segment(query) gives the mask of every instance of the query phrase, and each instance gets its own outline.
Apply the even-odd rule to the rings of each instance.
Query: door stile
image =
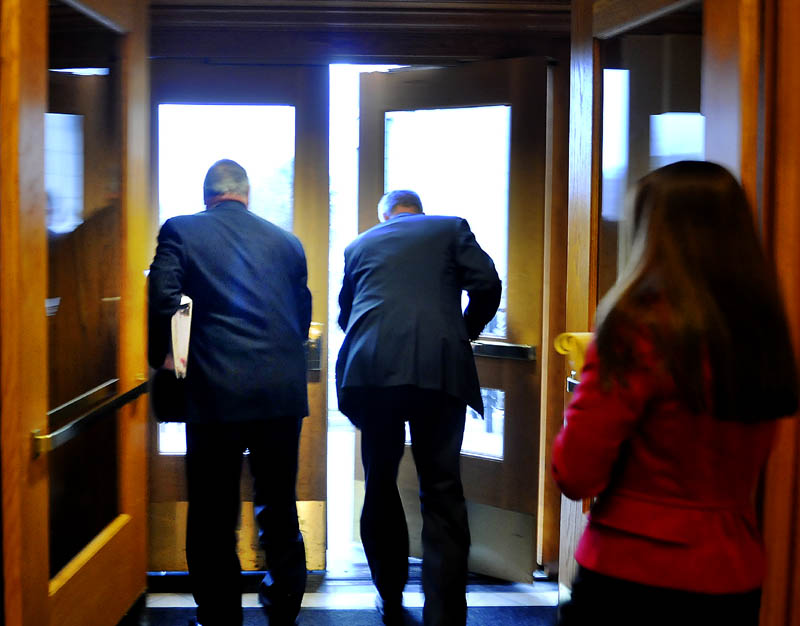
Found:
[[[148,38],[148,8],[134,5],[130,12],[128,30],[121,43],[122,65],[122,104],[121,119],[122,131],[121,230],[122,248],[120,332],[118,364],[122,390],[130,389],[147,379],[146,279],[144,273],[152,256],[149,236],[157,220],[150,205],[149,176],[150,140],[149,75],[147,62]],[[147,499],[148,399],[142,396],[118,412],[119,488],[119,510],[122,515],[129,515],[132,528],[131,551],[126,566],[131,573],[131,589],[145,590],[147,563]]]
[[[319,370],[310,372],[308,382],[309,416],[304,419],[300,448],[300,469],[298,475],[297,491],[301,514],[307,522],[307,554],[309,570],[325,570],[326,538],[326,500],[327,486],[325,465],[327,457],[327,332],[325,328],[328,317],[328,249],[329,227],[328,120],[329,82],[327,65],[304,69],[297,78],[300,104],[297,108],[297,126],[305,131],[296,135],[296,157],[294,231],[303,244],[308,265],[308,286],[312,294],[312,322],[321,322],[323,331]]]
[[[564,381],[565,370],[563,358],[554,351],[554,338],[565,329],[566,291],[568,164],[569,108],[569,64],[563,61],[569,52],[565,50],[548,69],[547,108],[547,148],[544,233],[543,315],[541,362],[541,408],[537,529],[537,561],[548,573],[558,569],[561,495],[550,474],[551,456],[551,442],[563,423]]]
[[[597,293],[597,260],[600,193],[600,121],[602,97],[599,45],[592,35],[593,2],[589,0],[575,0],[572,9],[572,48],[570,74],[569,191],[565,329],[571,331],[586,331],[591,328]],[[559,562],[559,593],[569,589],[576,570],[576,563],[573,555],[585,523],[581,502],[574,502],[562,496],[561,507]]]
[[[46,268],[44,165],[44,115],[46,103],[47,31],[47,3],[43,0],[2,0],[0,20],[0,57],[4,66],[0,90],[0,197],[0,299],[3,303],[0,319],[2,340],[2,469],[5,618],[8,625],[45,624],[47,613],[48,553],[48,508],[47,457],[32,458],[31,431],[47,431],[47,338],[44,311]]]

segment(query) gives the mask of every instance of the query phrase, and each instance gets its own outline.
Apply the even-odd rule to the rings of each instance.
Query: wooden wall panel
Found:
[[[765,3],[767,101],[766,124],[768,153],[765,160],[770,164],[765,176],[765,197],[775,198],[767,207],[772,213],[765,222],[767,227],[766,240],[770,242],[779,273],[796,350],[800,345],[800,285],[797,279],[800,263],[800,131],[800,71],[796,63],[797,42],[800,35],[800,5],[793,0],[771,0]],[[768,568],[762,603],[761,626],[800,626],[800,424],[797,418],[781,422],[767,473],[764,506],[764,529],[768,558]]]
[[[741,179],[753,208],[758,211],[760,204],[757,192],[759,157],[759,74],[761,70],[761,13],[759,0],[704,0],[702,112],[706,117],[706,158],[724,165]]]

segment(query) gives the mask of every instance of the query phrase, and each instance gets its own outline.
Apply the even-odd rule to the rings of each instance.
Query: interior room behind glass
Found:
[[[621,35],[601,41],[601,54],[603,69],[602,134],[602,182],[598,261],[598,297],[602,297],[615,281],[627,258],[630,244],[626,218],[626,198],[630,189],[642,176],[659,167],[682,159],[704,159],[705,127],[701,109],[702,20],[702,1]]]

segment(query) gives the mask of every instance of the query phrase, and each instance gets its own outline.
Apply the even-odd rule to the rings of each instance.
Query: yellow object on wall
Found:
[[[570,368],[573,372],[573,377],[579,377],[583,366],[585,352],[589,343],[593,337],[593,333],[589,332],[565,332],[558,335],[554,342],[554,347],[559,354],[567,355],[569,360]]]

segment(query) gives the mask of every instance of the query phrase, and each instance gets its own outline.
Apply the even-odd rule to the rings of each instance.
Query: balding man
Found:
[[[377,206],[381,223],[360,235],[345,251],[345,272],[341,291],[339,325],[347,332],[335,367],[340,410],[361,430],[366,493],[360,522],[362,541],[379,598],[377,604],[386,625],[403,622],[402,594],[408,575],[408,531],[396,481],[405,442],[405,421],[409,421],[413,453],[419,478],[422,518],[424,617],[425,626],[463,626],[466,621],[465,589],[470,538],[459,467],[467,404],[482,412],[480,388],[470,343],[493,317],[500,303],[501,285],[491,258],[479,247],[465,219],[424,215],[419,195],[406,189],[387,193]],[[468,293],[469,304],[462,314],[461,292]]]
[[[304,251],[297,237],[248,211],[249,183],[245,170],[232,160],[221,160],[209,169],[203,185],[205,212],[172,218],[162,226],[149,276],[150,364],[158,369],[169,358],[170,319],[179,307],[182,293],[193,299],[191,337],[186,376],[186,465],[189,503],[186,550],[193,594],[197,605],[198,626],[237,626],[242,624],[241,575],[235,540],[240,508],[239,486],[243,454],[249,448],[248,463],[254,479],[254,505],[262,544],[270,571],[261,587],[271,626],[295,624],[306,582],[305,550],[298,524],[295,496],[299,440],[303,416],[308,414],[304,345],[310,325],[311,305]]]

